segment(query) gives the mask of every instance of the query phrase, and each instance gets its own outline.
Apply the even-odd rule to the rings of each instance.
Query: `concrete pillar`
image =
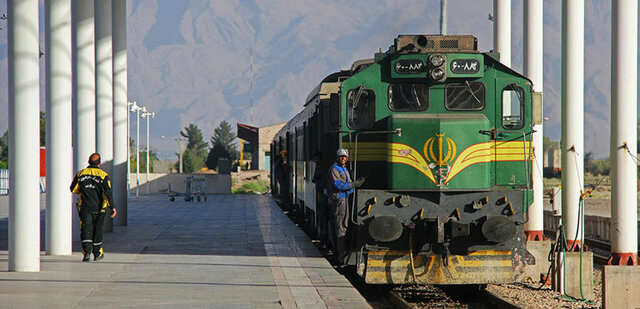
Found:
[[[94,1],[80,0],[72,0],[72,63],[73,73],[72,82],[73,102],[74,172],[87,167],[89,156],[96,151],[95,130],[95,50],[94,23]]]
[[[494,12],[493,17],[494,41],[494,51],[500,53],[500,62],[507,66],[511,66],[511,0],[493,0],[493,8]]]
[[[9,155],[10,187],[9,194],[8,271],[31,272],[40,272],[39,256],[40,240],[39,166],[39,127],[39,31],[38,0],[7,0],[8,24],[8,87],[9,109]]]
[[[118,210],[118,215],[113,220],[115,225],[122,226],[127,226],[127,177],[128,155],[128,124],[127,65],[126,19],[126,0],[113,0],[112,4],[113,54],[113,146],[113,161],[112,180],[114,201]]]
[[[543,88],[543,0],[525,0],[524,11],[524,73],[533,83],[533,91],[538,92],[542,92]],[[543,124],[533,126],[534,133],[532,137],[534,157],[532,177],[533,189],[533,203],[528,210],[528,222],[525,226],[525,231],[528,240],[541,240],[544,238],[543,195]]]
[[[579,205],[584,179],[584,147],[583,142],[584,120],[584,104],[583,100],[584,90],[584,0],[563,0],[562,6],[562,93],[561,97],[562,109],[562,136],[561,140],[562,158],[562,206],[563,222],[569,248],[572,248],[575,240],[577,246],[574,250],[582,248],[582,233],[583,227],[581,223],[584,213],[579,214]]]
[[[112,49],[112,0],[95,0],[94,4],[95,8],[95,40],[96,74],[95,78],[96,82],[96,144],[97,152],[101,154],[102,164],[101,168],[112,177],[113,155],[113,72]],[[113,232],[113,219],[107,216],[104,226],[104,232]]]
[[[72,139],[72,118],[71,91],[72,87],[71,56],[71,5],[69,0],[50,0],[45,2],[45,48],[46,118],[46,154],[47,162],[46,167],[47,187],[46,206],[46,231],[45,242],[47,255],[72,255],[72,200],[69,185],[73,176]]]
[[[638,65],[637,61],[638,51],[638,1],[614,0],[612,4],[611,65],[612,70],[611,79],[611,132],[610,157],[612,161],[611,178],[611,218],[612,222],[611,231],[612,257],[608,264],[619,265],[638,265],[637,212],[637,168],[634,156],[637,156],[637,93]]]

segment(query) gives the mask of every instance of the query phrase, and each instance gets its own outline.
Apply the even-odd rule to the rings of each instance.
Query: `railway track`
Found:
[[[589,248],[592,253],[593,251],[593,258],[595,263],[602,265],[606,265],[610,256],[611,248],[611,244],[608,242],[600,240],[588,238],[585,238],[585,242]]]
[[[458,286],[454,287],[420,286],[414,287],[387,289],[388,297],[394,308],[478,308],[515,309],[520,307],[483,288]]]

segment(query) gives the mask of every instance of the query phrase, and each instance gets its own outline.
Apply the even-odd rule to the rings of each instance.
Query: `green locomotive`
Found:
[[[315,167],[312,157],[317,152],[324,154],[321,166],[328,170],[338,148],[347,148],[351,156],[349,161],[352,178],[366,177],[363,187],[357,190],[350,201],[351,215],[349,264],[370,284],[477,284],[513,282],[530,260],[523,228],[527,219],[526,210],[532,201],[531,179],[532,161],[531,137],[533,124],[541,122],[539,94],[533,93],[530,80],[500,63],[496,53],[478,53],[476,37],[468,35],[399,35],[387,52],[376,53],[374,58],[356,61],[350,69],[330,74],[307,97],[303,110],[285,125],[272,141],[272,153],[286,153],[285,161],[289,168],[285,181],[278,185],[272,176],[273,192],[304,215],[320,236],[332,242],[325,196],[316,193],[311,181]]]

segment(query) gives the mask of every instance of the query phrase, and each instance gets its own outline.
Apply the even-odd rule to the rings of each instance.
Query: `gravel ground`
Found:
[[[489,285],[486,289],[515,304],[527,309],[568,308],[602,308],[602,266],[596,265],[593,272],[593,285],[594,299],[588,302],[581,301],[569,298],[551,289],[550,285],[537,290],[540,285],[539,283],[531,283],[503,284]]]

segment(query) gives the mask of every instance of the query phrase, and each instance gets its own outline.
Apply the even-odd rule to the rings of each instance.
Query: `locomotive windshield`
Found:
[[[389,86],[389,106],[391,110],[398,111],[423,111],[428,108],[429,96],[429,89],[427,85],[423,84],[394,84]]]
[[[482,110],[485,106],[485,92],[486,92],[484,83],[478,82],[469,82],[465,81],[464,83],[457,83],[447,84],[445,89],[446,97],[445,105],[448,110]]]
[[[523,117],[524,111],[524,90],[516,84],[511,84],[504,88],[502,92],[502,115],[503,127],[507,129],[521,129],[524,125],[524,121]]]

